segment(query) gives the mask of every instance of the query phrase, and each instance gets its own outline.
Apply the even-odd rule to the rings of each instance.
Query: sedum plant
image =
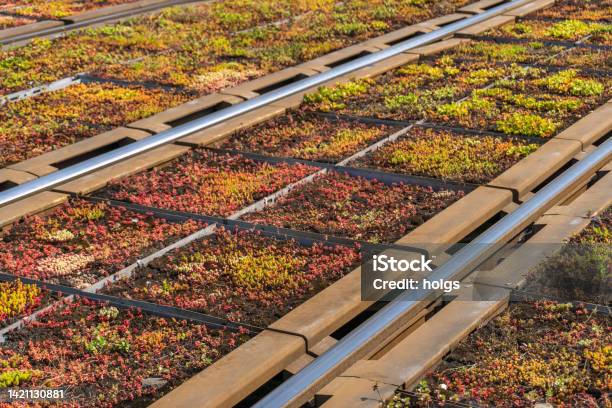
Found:
[[[474,332],[446,357],[442,364],[432,371],[416,386],[413,397],[406,397],[400,393],[388,403],[386,407],[428,407],[436,404],[527,407],[546,403],[555,406],[606,406],[610,404],[609,387],[612,375],[609,362],[611,353],[610,317],[603,314],[594,314],[579,306],[548,301],[542,301],[531,304],[523,303],[514,304],[486,326]]]
[[[0,283],[0,326],[3,326],[15,318],[25,315],[32,312],[37,308],[42,305],[47,293],[34,285],[22,283],[19,279],[13,282],[4,282]]]
[[[430,128],[414,127],[407,135],[394,142],[386,144],[365,157],[357,160],[353,165],[375,168],[381,170],[414,175],[432,177],[456,181],[476,183],[483,183],[490,180],[538,148],[537,144],[531,143],[518,139],[503,139],[499,137],[463,134],[450,131]]]
[[[171,7],[150,15],[139,16],[120,23],[82,30],[54,40],[38,40],[22,47],[13,47],[0,52],[0,94],[10,93],[109,65],[103,72],[110,76],[138,77],[139,70],[143,80],[163,79],[167,83],[184,83],[194,76],[201,77],[188,87],[205,91],[205,86],[198,83],[215,71],[215,65],[231,62],[238,56],[250,58],[241,64],[257,63],[247,68],[253,72],[268,72],[312,58],[342,47],[427,18],[448,13],[465,4],[469,0],[455,0],[412,2],[400,0],[378,0],[367,2],[352,0],[340,3],[330,0],[310,0],[298,2],[290,0],[270,1],[241,0],[229,2],[207,2],[187,7]],[[236,77],[236,65],[226,68],[227,75]],[[160,74],[150,74],[156,64],[160,69]],[[169,53],[171,57],[166,59],[157,53]],[[137,67],[144,65],[152,68],[146,71]],[[245,55],[244,50],[253,50],[253,55]],[[193,64],[184,64],[184,60],[191,60]]]
[[[565,47],[557,45],[546,45],[542,42],[538,41],[534,41],[525,43],[499,43],[492,41],[475,41],[477,42],[462,43],[443,53],[445,55],[456,60],[465,59],[485,60],[496,63],[524,63],[529,64],[536,63],[545,58],[563,51]]]
[[[294,240],[269,237],[260,233],[241,230],[233,231],[221,228],[211,236],[200,240],[154,261],[150,266],[138,269],[130,279],[107,288],[107,293],[155,302],[228,318],[233,321],[263,326],[267,326],[304,301],[352,270],[353,266],[359,263],[360,256],[357,248],[317,243],[304,247]]]
[[[594,49],[586,47],[576,47],[562,54],[557,58],[549,62],[553,65],[556,65],[577,68],[583,68],[600,69],[603,67],[610,66],[612,59],[612,51],[604,49]]]
[[[121,310],[87,300],[78,299],[71,303],[59,306],[39,317],[38,321],[8,334],[5,342],[0,345],[0,388],[10,387],[35,388],[68,388],[67,394],[70,402],[73,406],[104,407],[127,405],[148,405],[238,346],[250,337],[243,332],[232,333],[224,330],[208,328],[202,324],[193,324],[186,321],[150,316],[136,310]]]
[[[548,118],[544,118],[536,114],[512,113],[514,114],[504,115],[496,123],[496,128],[503,133],[513,135],[521,135],[531,137],[549,137],[553,135],[559,127],[559,124]]]
[[[201,149],[189,153],[174,162],[172,166],[156,169],[112,182],[101,194],[106,197],[153,207],[217,216],[228,216],[262,198],[316,171],[313,167],[300,164],[292,164],[283,163],[273,164],[251,160],[240,155],[218,154]]]
[[[166,92],[161,89],[93,83],[72,85],[61,90],[42,94],[3,106],[0,112],[0,168],[65,146],[146,117],[182,103],[190,99],[188,94],[176,92]]]
[[[569,20],[565,15],[566,19],[556,21],[550,20],[529,19],[514,23],[505,25],[487,32],[484,34],[496,37],[508,37],[541,41],[547,40],[554,41],[568,41],[573,42],[591,37],[590,41],[602,45],[608,45],[612,44],[610,34],[612,27],[610,23],[606,22],[590,21],[571,18]]]
[[[157,217],[135,213],[120,207],[113,207],[103,203],[96,204],[76,199],[67,204],[59,206],[46,216],[34,216],[12,226],[0,239],[0,270],[16,275],[84,288],[104,277],[116,272],[143,256],[151,253],[171,242],[188,235],[203,227],[198,223],[190,221],[182,223],[170,223]]]
[[[484,60],[494,63],[509,63],[553,65],[564,67],[573,67],[581,69],[589,68],[599,70],[608,65],[611,59],[609,50],[580,46],[573,48],[563,45],[546,44],[540,41],[536,41],[516,43],[500,43],[490,40],[479,41],[460,44],[441,54],[457,60],[467,59],[480,61]]]
[[[383,242],[393,242],[415,228],[462,196],[462,192],[442,190],[437,192],[431,188],[417,185],[399,184],[388,185],[376,180],[370,180],[341,173],[330,172],[324,175],[316,177],[314,181],[296,189],[272,205],[258,212],[246,214],[243,219],[256,223],[344,237],[376,243]]]
[[[485,62],[457,62],[449,56],[443,56],[432,62],[407,65],[374,79],[359,80],[330,87],[322,87],[316,92],[304,97],[304,110],[332,111],[336,113],[384,119],[405,120],[415,120],[425,118],[428,111],[441,104],[449,103],[497,79],[501,79],[507,74],[509,69],[491,66]]]
[[[600,96],[604,91],[604,84],[598,80],[592,79],[583,79],[579,78],[579,72],[575,69],[569,69],[549,76],[538,82],[538,85],[543,85],[547,90],[558,93],[564,93],[576,96]]]
[[[546,8],[537,12],[534,16],[544,18],[565,18],[570,15],[573,19],[582,20],[594,20],[598,21],[605,20],[609,21],[612,20],[612,5],[609,0],[560,0],[552,7]]]
[[[270,23],[279,19],[310,11],[319,4],[321,0],[310,0],[297,3],[289,0],[273,1],[262,1],[243,0],[230,2],[208,2],[187,7],[170,7],[149,15],[138,16],[119,23],[76,31],[56,39],[36,39],[29,44],[18,47],[10,47],[0,52],[0,94],[7,94],[92,70],[104,65],[136,60],[152,53],[165,52],[176,49],[186,43],[195,43],[202,48],[214,34],[226,35],[234,31],[252,28],[260,24]],[[238,16],[234,19],[227,16]]]
[[[551,257],[528,274],[527,291],[553,296],[554,298],[600,304],[609,306],[612,301],[610,295],[612,291],[612,208],[608,208],[593,219],[587,228],[570,239],[563,249],[557,254]]]
[[[472,91],[470,96],[465,100],[438,105],[430,114],[432,120],[446,124],[450,123],[469,128],[478,128],[497,131],[510,135],[537,137],[551,137],[566,126],[596,107],[609,97],[610,82],[608,78],[591,75],[575,69],[569,69],[557,71],[540,68],[524,68],[516,67],[514,74],[495,81],[488,87]]]
[[[30,24],[35,22],[35,20],[24,18],[8,16],[0,15],[0,30],[3,30],[20,26]]]
[[[329,162],[337,162],[355,153],[390,132],[390,128],[386,126],[377,126],[369,125],[337,119],[332,120],[311,115],[304,115],[297,113],[273,120],[247,130],[240,132],[224,142],[221,147],[225,149],[254,152],[268,155]]]
[[[50,18],[59,19],[91,10],[104,7],[128,3],[136,1],[136,0],[44,0],[16,0],[11,2],[14,7],[10,10],[17,15],[40,18]]]

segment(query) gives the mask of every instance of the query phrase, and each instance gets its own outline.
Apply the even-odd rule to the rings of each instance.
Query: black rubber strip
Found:
[[[545,45],[546,46],[551,46],[558,45],[568,47],[585,48],[589,48],[597,50],[603,50],[605,51],[612,50],[612,46],[607,45],[589,44],[579,43],[568,41],[544,40],[525,39],[508,37],[496,37],[481,35],[461,35],[461,37],[469,38],[476,41],[486,41],[507,44],[528,44],[536,41]]]
[[[225,319],[188,310],[141,301],[88,292],[62,285],[53,284],[18,276],[8,274],[0,273],[0,281],[11,282],[18,280],[26,284],[31,284],[45,290],[89,299],[113,305],[125,309],[136,309],[144,311],[149,314],[167,318],[171,318],[200,323],[212,328],[230,330],[235,332],[245,330],[251,335],[255,335],[264,331],[272,331],[301,338],[305,344],[305,352],[313,357],[317,357],[309,351],[309,343],[307,337],[299,333],[268,327],[265,328],[252,325],[235,322]]]
[[[392,173],[366,168],[359,168],[343,166],[335,166],[334,171],[348,174],[355,177],[362,177],[366,179],[379,181],[389,185],[400,183],[430,187],[436,190],[448,190],[469,192],[477,188],[479,185],[471,183],[462,183],[431,178],[420,176],[413,176],[397,173]]]
[[[161,305],[153,303],[142,301],[89,292],[63,285],[54,284],[28,278],[2,273],[0,273],[0,281],[11,282],[19,280],[26,284],[35,285],[42,289],[67,295],[71,295],[106,303],[125,309],[139,309],[151,314],[163,317],[191,321],[204,324],[207,326],[219,329],[228,329],[234,331],[246,330],[251,334],[257,334],[265,328],[230,321],[226,319],[174,307]]]
[[[399,183],[412,184],[439,189],[460,190],[469,192],[479,186],[476,184],[442,180],[434,178],[422,176],[412,176],[404,174],[381,171],[365,168],[356,168],[348,166],[340,166],[333,164],[300,159],[285,157],[268,156],[260,154],[227,149],[209,148],[205,149],[218,153],[223,154],[241,155],[252,160],[271,163],[275,164],[279,163],[300,164],[341,173],[345,173],[357,177],[361,177],[370,180],[377,180],[389,185]]]
[[[451,132],[465,134],[466,136],[485,137],[489,136],[501,138],[505,140],[522,140],[531,142],[537,144],[542,145],[549,140],[540,137],[536,137],[520,135],[510,135],[503,133],[492,131],[451,126],[444,125],[428,122],[423,122],[425,123],[413,125],[416,127],[430,128],[444,130]]]
[[[586,302],[563,299],[561,298],[549,295],[522,290],[514,289],[511,292],[510,302],[517,303],[536,300],[549,300],[561,303],[570,303],[575,307],[583,307],[589,311],[608,316],[612,315],[612,307],[604,305]]]
[[[183,222],[189,220],[201,221],[209,225],[215,224],[220,226],[248,231],[257,231],[266,236],[277,239],[292,239],[305,246],[310,246],[317,242],[332,245],[358,246],[372,252],[380,252],[390,249],[395,249],[405,251],[409,251],[429,256],[429,252],[425,249],[399,244],[376,244],[368,242],[333,236],[278,227],[262,224],[257,224],[246,221],[207,216],[192,213],[149,207],[131,203],[92,196],[84,196],[79,198],[92,202],[105,202],[114,207],[123,207],[129,210],[143,214],[152,214],[157,217],[162,218],[170,222]]]
[[[263,330],[265,331],[269,331],[298,337],[302,339],[304,341],[305,345],[305,353],[312,357],[316,358],[318,356],[317,355],[311,352],[308,338],[305,335],[288,331],[285,330],[268,327]]]
[[[84,84],[112,84],[124,87],[141,87],[147,89],[159,89],[171,92],[189,94],[195,97],[197,94],[185,88],[168,85],[164,85],[156,82],[145,82],[124,80],[113,78],[104,78],[89,74],[79,74],[76,78]]]
[[[368,117],[353,115],[342,114],[330,112],[325,112],[315,111],[310,114],[321,117],[327,119],[331,121],[339,121],[354,122],[366,124],[378,125],[382,125],[401,128],[406,127],[412,125],[416,123],[416,121],[407,121],[388,119],[381,119],[372,117]]]

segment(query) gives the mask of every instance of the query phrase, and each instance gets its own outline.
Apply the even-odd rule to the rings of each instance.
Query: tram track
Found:
[[[576,121],[572,121],[534,151],[477,186],[440,180],[426,176],[403,175],[396,171],[352,167],[357,159],[365,157],[421,128],[434,131],[465,132],[464,137],[492,138],[498,143],[509,135],[494,131],[443,126],[427,120],[402,120],[354,115],[362,125],[398,127],[352,151],[347,151],[331,164],[316,158],[308,160],[298,155],[266,154],[256,151],[227,150],[223,144],[255,125],[300,107],[303,95],[313,93],[321,84],[331,88],[334,83],[350,84],[358,77],[376,78],[382,73],[419,60],[413,49],[443,51],[464,43],[465,39],[446,39],[477,24],[487,26],[490,19],[543,2],[515,1],[491,7],[480,1],[487,10],[472,7],[473,15],[428,32],[333,67],[322,68],[323,59],[312,62],[310,75],[303,79],[293,71],[277,75],[271,90],[262,91],[267,79],[233,89],[213,98],[207,97],[196,108],[177,109],[128,126],[131,132],[141,132],[140,140],[50,172],[25,183],[0,192],[1,206],[8,211],[45,194],[61,195],[63,201],[70,196],[93,193],[92,202],[105,202],[94,197],[102,186],[105,199],[123,190],[124,204],[117,200],[111,206],[131,208],[146,214],[147,207],[137,200],[138,194],[151,195],[153,190],[127,192],[135,177],[154,178],[167,171],[171,174],[186,164],[180,158],[200,149],[229,157],[240,157],[267,166],[302,165],[320,168],[299,181],[293,179],[274,192],[253,200],[233,214],[212,214],[196,207],[191,213],[169,203],[148,208],[161,216],[171,216],[203,222],[209,218],[220,226],[238,226],[281,234],[289,232],[283,239],[318,240],[328,246],[362,244],[352,236],[351,230],[317,231],[248,218],[252,213],[263,214],[295,197],[302,189],[317,185],[327,175],[342,174],[361,183],[380,182],[381,191],[399,182],[409,185],[422,184],[436,191],[465,189],[467,196],[434,211],[430,219],[423,219],[407,235],[385,239],[385,245],[419,246],[428,242],[450,266],[458,254],[447,249],[456,241],[473,242],[476,236],[498,222],[510,225],[513,217],[519,217],[528,203],[537,201],[557,184],[563,185],[516,226],[503,239],[508,240],[542,216],[547,209],[571,196],[579,203],[582,191],[601,191],[597,186],[610,178],[604,176],[584,187],[610,160],[608,136],[612,124],[605,118],[611,106],[608,100],[593,106]],[[286,314],[263,331],[154,404],[158,406],[224,406],[236,404],[248,397],[253,402],[265,394],[259,388],[283,372],[297,373],[310,362],[324,361],[325,351],[343,343],[345,334],[377,310],[382,305],[361,301],[358,287],[360,270],[346,271],[341,278]],[[360,347],[358,357],[383,356],[436,316],[442,304],[439,298],[416,302],[419,310],[392,324],[379,335],[369,337],[370,347]],[[320,391],[322,384],[362,377],[342,373],[343,369],[363,360],[352,358],[350,364],[343,363],[329,375],[316,375],[317,379],[279,406],[290,402],[297,406],[308,401]],[[176,150],[172,154],[134,167],[140,157],[170,147]],[[554,183],[555,177],[571,168],[583,168],[577,180]],[[194,241],[183,239],[182,244],[164,248],[147,260],[166,259],[168,254]],[[85,177],[95,181],[79,190],[67,187]],[[298,374],[279,388],[278,394],[307,374]],[[131,271],[146,267],[146,263],[132,258]],[[334,115],[333,109],[328,115],[330,121],[348,119],[352,115]],[[102,290],[115,279],[104,279],[92,291]],[[198,240],[214,235],[214,228],[193,239]],[[343,398],[329,398],[330,403],[343,405]],[[428,51],[420,51],[424,61],[432,61]],[[518,135],[515,140],[526,143],[534,140]],[[275,402],[270,405],[263,398],[261,406],[277,406]],[[240,95],[230,103],[219,102]],[[128,176],[124,183],[112,180]],[[598,202],[594,211],[600,211],[603,204]],[[371,379],[363,378],[362,384],[370,384]],[[467,96],[450,103],[462,103]],[[392,388],[385,385],[386,397]],[[111,169],[119,167],[124,169],[117,173]],[[583,81],[594,80],[584,74]],[[210,149],[214,143],[222,150]],[[17,331],[20,323],[10,327]],[[177,124],[168,128],[173,119]],[[121,276],[129,280],[130,273]],[[466,322],[471,327],[478,323]],[[490,307],[485,314],[492,315]]]

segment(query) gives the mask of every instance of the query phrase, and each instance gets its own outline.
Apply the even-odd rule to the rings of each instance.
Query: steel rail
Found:
[[[342,76],[392,57],[417,47],[425,45],[444,38],[466,28],[525,4],[534,0],[514,0],[490,9],[480,14],[472,16],[409,40],[333,68],[327,71],[312,76],[243,102],[218,111],[206,116],[151,136],[85,161],[0,192],[0,207],[40,192],[47,190],[106,167],[172,142],[194,133],[213,126],[298,93],[323,84]]]
[[[295,407],[307,402],[328,381],[335,376],[339,375],[353,362],[362,357],[364,347],[385,333],[389,333],[397,326],[397,322],[414,311],[421,301],[440,293],[425,290],[405,291],[323,354],[254,405],[255,408],[272,407],[276,408],[288,406]],[[445,263],[433,271],[429,280],[460,280],[497,251],[503,243],[507,242],[580,184],[593,173],[609,162],[612,155],[612,139],[609,139],[593,152],[561,174],[513,212],[503,218],[460,250]]]

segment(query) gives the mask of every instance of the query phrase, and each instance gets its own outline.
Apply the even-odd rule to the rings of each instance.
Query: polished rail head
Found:
[[[0,193],[0,207],[40,192],[47,190],[132,157],[170,143],[196,132],[203,130],[295,94],[323,84],[329,81],[379,62],[417,47],[428,44],[517,7],[528,3],[533,0],[513,0],[509,2],[427,33],[418,36],[377,52],[370,54],[291,84],[282,87],[244,102],[226,108],[206,116],[151,136],[87,160],[83,162],[63,169],[11,188]]]
[[[488,229],[454,255],[450,260],[433,271],[430,280],[459,280],[463,278],[495,252],[501,243],[505,243],[540,216],[566,194],[572,191],[578,183],[608,163],[612,156],[612,138],[608,140],[582,160],[565,171],[518,208]],[[382,333],[388,332],[391,327],[425,298],[436,293],[422,290],[403,293],[320,356],[257,403],[254,408],[276,408],[289,406],[296,407],[308,401],[322,384],[321,379],[339,375],[350,361],[360,357],[359,352],[367,342]]]

